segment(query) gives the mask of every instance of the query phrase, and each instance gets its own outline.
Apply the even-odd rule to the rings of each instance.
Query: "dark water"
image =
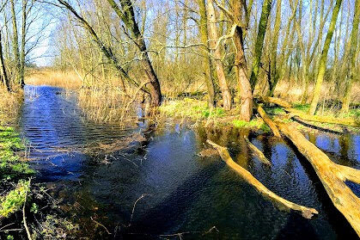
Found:
[[[251,141],[264,152],[273,164],[272,168],[262,166],[249,152],[238,130],[232,129],[210,132],[200,128],[193,130],[186,127],[163,123],[153,134],[146,134],[147,140],[141,144],[135,144],[127,150],[96,157],[79,151],[95,142],[110,143],[123,138],[131,133],[140,131],[145,125],[126,131],[115,125],[98,125],[84,119],[76,103],[76,95],[64,97],[64,92],[60,89],[49,87],[27,87],[21,124],[23,135],[32,143],[31,156],[36,159],[32,166],[39,171],[36,181],[56,185],[56,196],[63,198],[63,208],[67,210],[69,218],[80,224],[83,236],[93,239],[299,239],[356,239],[356,235],[344,218],[332,205],[315,173],[305,159],[288,143],[265,136],[250,136]],[[262,198],[254,189],[244,182],[217,157],[203,158],[196,155],[203,149],[207,138],[228,146],[235,161],[247,169],[267,187],[281,196],[300,204],[316,208],[320,214],[314,220],[307,220],[296,214],[279,211],[272,203]],[[351,136],[313,135],[309,134],[308,138],[327,153],[334,161],[344,165],[360,168],[360,136]],[[359,195],[360,189],[356,184],[350,184],[353,190]],[[93,221],[94,219],[106,227],[110,234],[101,226]]]

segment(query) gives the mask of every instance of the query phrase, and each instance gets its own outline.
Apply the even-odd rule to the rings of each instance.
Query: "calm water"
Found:
[[[344,218],[332,205],[315,173],[305,159],[293,149],[290,143],[265,136],[250,136],[251,141],[264,152],[274,165],[270,168],[262,166],[250,153],[241,137],[243,133],[233,129],[226,129],[220,132],[210,132],[200,128],[193,130],[189,128],[163,123],[156,132],[145,134],[147,140],[140,143],[133,143],[129,149],[97,157],[83,153],[85,148],[97,142],[105,144],[120,140],[132,133],[146,130],[146,124],[139,124],[138,128],[125,131],[115,125],[98,125],[85,120],[77,106],[75,94],[65,97],[63,90],[51,87],[35,87],[27,86],[25,92],[25,101],[22,114],[21,125],[22,133],[31,143],[31,155],[35,160],[31,165],[39,172],[36,181],[55,186],[54,195],[63,199],[62,208],[67,211],[69,218],[80,224],[83,236],[93,239],[357,239],[354,232]],[[320,214],[314,219],[308,221],[295,213],[281,212],[244,182],[217,157],[202,158],[197,155],[203,148],[207,137],[230,148],[234,160],[247,169],[266,186],[281,196],[300,204],[316,208]],[[309,139],[322,149],[336,162],[360,169],[360,136],[349,136],[341,137],[323,134],[324,135],[307,135]],[[351,183],[352,189],[360,196],[360,187]],[[94,222],[91,218],[104,225],[111,234]]]

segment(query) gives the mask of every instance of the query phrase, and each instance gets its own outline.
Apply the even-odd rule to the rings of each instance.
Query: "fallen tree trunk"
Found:
[[[263,96],[258,98],[259,101],[265,103],[272,103],[284,108],[292,108],[292,104],[291,104],[288,102],[282,99],[273,97],[272,97]]]
[[[292,141],[301,154],[303,154],[311,164],[335,207],[341,212],[351,225],[360,238],[360,200],[345,183],[347,180],[355,183],[360,184],[360,170],[353,169],[345,166],[339,165],[330,160],[328,156],[305,138],[296,128],[285,123],[277,122],[278,127],[285,136]]]
[[[264,121],[271,129],[274,135],[275,136],[280,138],[281,136],[280,132],[277,127],[275,123],[270,119],[264,110],[261,106],[262,105],[257,105],[257,111],[260,115],[261,117]]]
[[[360,121],[352,118],[338,118],[327,116],[315,116],[307,114],[299,110],[293,109],[291,104],[284,100],[278,98],[268,97],[260,97],[257,99],[261,102],[266,103],[272,103],[284,108],[285,111],[291,114],[292,114],[292,118],[296,116],[304,120],[309,121],[324,123],[335,124],[339,125],[350,126],[359,127],[360,125]]]
[[[256,146],[252,144],[246,136],[244,136],[244,138],[249,147],[253,154],[254,155],[264,164],[269,166],[273,165],[271,163],[265,156]]]
[[[219,153],[223,161],[225,161],[227,165],[239,174],[244,180],[255,188],[260,194],[269,199],[274,201],[275,204],[279,206],[280,209],[284,209],[289,211],[292,210],[301,213],[302,216],[308,219],[311,219],[313,215],[319,214],[316,209],[310,208],[293,203],[277,195],[268,189],[249,172],[234,162],[229,153],[227,148],[220,146],[213,142],[209,140],[206,142],[216,149]]]
[[[360,125],[360,121],[358,121],[352,118],[338,118],[326,116],[316,116],[310,115],[298,110],[289,108],[288,108],[283,109],[291,114],[292,114],[293,118],[295,115],[304,120],[310,121],[317,122],[325,123],[342,125],[346,126],[350,126],[359,127]]]
[[[332,129],[327,128],[316,125],[312,122],[309,122],[298,117],[291,116],[290,118],[291,118],[295,119],[293,120],[309,128],[319,130],[325,132],[341,135],[342,135],[346,133],[343,131],[339,131]]]

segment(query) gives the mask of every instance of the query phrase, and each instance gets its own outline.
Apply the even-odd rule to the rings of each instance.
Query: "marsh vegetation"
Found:
[[[46,0],[0,0],[0,239],[213,239],[334,239],[338,238],[357,239],[360,235],[360,141],[359,134],[360,122],[359,45],[360,0],[170,0]]]

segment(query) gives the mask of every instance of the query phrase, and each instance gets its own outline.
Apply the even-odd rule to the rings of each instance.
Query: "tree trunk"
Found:
[[[319,214],[316,209],[310,208],[293,203],[277,195],[273,192],[268,189],[249,172],[236,163],[234,161],[231,157],[228,151],[225,147],[220,146],[209,140],[207,140],[208,145],[209,144],[218,151],[223,161],[231,168],[239,174],[242,178],[246,182],[251,185],[263,196],[273,201],[280,209],[284,209],[289,211],[292,210],[301,213],[304,218],[311,219],[315,215]]]
[[[269,81],[269,90],[267,95],[271,97],[274,93],[277,84],[279,80],[280,76],[279,70],[277,64],[277,52],[279,36],[280,32],[281,22],[281,9],[282,0],[277,0],[276,11],[275,21],[274,32],[273,40],[271,44],[271,53],[270,62],[271,60],[270,67],[270,75],[271,77]]]
[[[208,104],[210,108],[216,107],[215,106],[215,94],[214,81],[213,77],[211,63],[212,65],[211,59],[209,53],[209,43],[208,39],[209,39],[208,35],[207,18],[206,5],[205,0],[198,0],[199,9],[200,13],[200,29],[201,41],[204,46],[205,54],[206,58],[203,63],[204,73],[206,83],[208,92]]]
[[[26,48],[26,39],[27,11],[27,6],[28,2],[27,0],[23,0],[22,3],[22,22],[21,39],[21,43],[20,60],[19,79],[22,89],[25,85],[25,65],[26,51],[25,46]]]
[[[12,21],[13,29],[13,43],[12,41],[14,58],[15,65],[15,69],[16,73],[15,74],[17,83],[20,83],[21,87],[23,87],[23,83],[21,82],[20,75],[20,71],[21,67],[20,60],[19,41],[18,32],[17,22],[17,18],[15,8],[15,4],[14,0],[10,0],[11,6]]]
[[[10,82],[8,77],[7,74],[5,64],[3,53],[2,35],[0,30],[0,67],[1,67],[0,71],[1,75],[1,79],[3,82],[8,92],[12,91],[11,90]],[[0,28],[1,30],[1,26]]]
[[[252,70],[250,80],[253,92],[255,88],[260,70],[261,61],[262,55],[265,36],[267,28],[268,20],[269,16],[271,12],[272,2],[272,0],[264,0],[262,7],[262,12],[260,20],[258,32],[255,47],[255,55],[254,60],[252,66]]]
[[[351,99],[351,95],[352,85],[355,77],[356,65],[356,52],[358,44],[358,37],[360,17],[360,0],[356,0],[355,6],[355,10],[353,22],[353,26],[350,39],[351,39],[350,45],[349,58],[350,63],[349,64],[349,69],[350,75],[347,80],[345,84],[346,84],[345,95],[342,103],[342,107],[341,111],[345,113],[349,112],[349,107]]]
[[[329,28],[326,38],[325,42],[321,56],[319,66],[319,70],[317,78],[313,96],[309,112],[310,115],[314,115],[316,111],[320,96],[321,92],[322,85],[324,78],[325,73],[326,71],[326,67],[329,49],[331,44],[331,42],[335,28],[338,16],[339,11],[341,6],[342,0],[337,0],[333,12],[330,25]]]
[[[240,120],[249,122],[253,114],[253,91],[252,91],[249,79],[247,75],[247,64],[244,51],[244,40],[243,31],[241,27],[242,15],[241,11],[243,6],[241,2],[237,0],[233,0],[233,4],[232,4],[234,16],[236,27],[234,37],[234,41],[236,49],[235,61],[234,65],[235,65],[237,81],[238,81],[240,101]]]
[[[294,144],[301,154],[303,154],[312,166],[323,185],[329,197],[337,209],[341,212],[351,225],[360,238],[360,200],[345,183],[347,181],[351,181],[358,184],[360,183],[360,170],[350,168],[345,166],[339,165],[331,161],[327,155],[310,142],[294,127],[288,126],[288,124],[282,123],[277,124],[283,134]]]
[[[113,0],[108,0],[108,2],[113,9],[120,18],[124,23],[131,34],[130,38],[135,44],[140,51],[141,55],[141,64],[146,74],[147,79],[150,83],[149,90],[151,98],[151,102],[152,106],[157,106],[161,105],[162,97],[160,83],[153,67],[149,56],[144,38],[142,34],[139,29],[139,27],[136,21],[135,16],[133,4],[130,0],[120,0],[120,4],[122,8],[121,10],[117,3]]]
[[[212,54],[215,59],[214,60],[217,74],[221,91],[222,91],[223,105],[225,110],[230,110],[231,108],[232,103],[232,99],[228,85],[225,75],[223,65],[221,61],[221,52],[219,48],[220,47],[217,47],[218,36],[216,24],[215,8],[214,7],[213,0],[208,0],[207,5],[208,26],[209,38],[209,44]]]

